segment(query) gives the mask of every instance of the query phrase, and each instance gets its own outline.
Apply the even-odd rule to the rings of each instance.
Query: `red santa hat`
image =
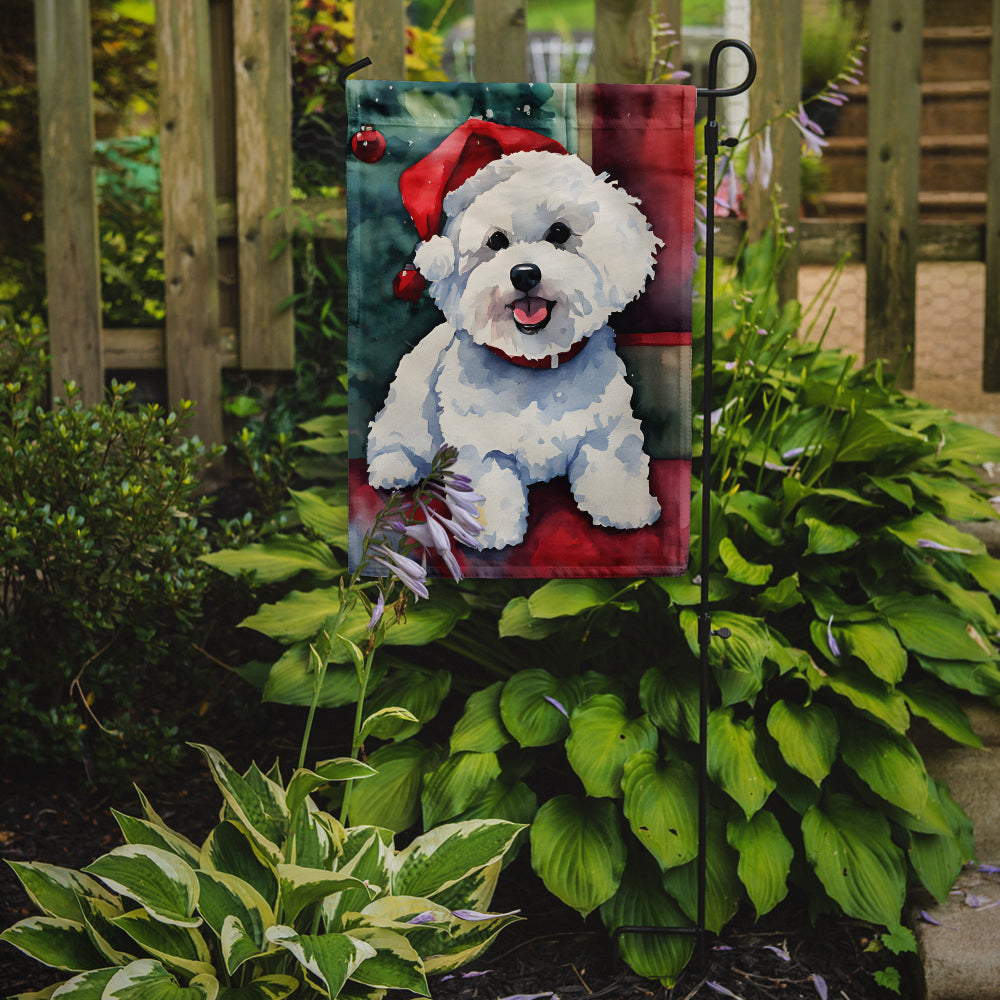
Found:
[[[567,155],[565,147],[555,140],[534,131],[514,126],[503,125],[477,118],[470,118],[455,130],[437,147],[402,173],[399,184],[404,206],[411,216],[422,240],[427,241],[440,232],[444,199],[487,164],[507,154],[525,151],[544,151]],[[411,265],[398,274],[393,283],[394,293],[404,300],[417,301],[426,285],[424,277]]]

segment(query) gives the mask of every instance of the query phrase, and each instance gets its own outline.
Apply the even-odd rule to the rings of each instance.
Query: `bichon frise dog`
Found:
[[[388,489],[414,484],[429,471],[431,459],[445,442],[459,449],[454,471],[470,476],[473,489],[485,498],[481,511],[483,547],[497,549],[520,543],[527,529],[528,485],[566,474],[576,503],[597,525],[630,530],[654,523],[661,511],[649,488],[649,466],[639,422],[631,410],[631,390],[607,320],[640,294],[652,272],[658,241],[633,198],[573,154],[531,149],[490,160],[443,198],[443,229],[420,244],[413,260],[446,320],[421,339],[400,362],[384,405],[371,423],[367,451],[370,485]]]

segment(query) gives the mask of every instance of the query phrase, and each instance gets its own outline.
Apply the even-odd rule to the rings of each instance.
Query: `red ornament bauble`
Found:
[[[386,149],[386,141],[383,135],[370,125],[365,125],[351,138],[351,145],[354,155],[363,162],[370,164],[374,163],[381,159]]]
[[[396,275],[393,281],[393,291],[397,298],[410,302],[417,302],[428,284],[419,271],[412,267],[407,267]]]

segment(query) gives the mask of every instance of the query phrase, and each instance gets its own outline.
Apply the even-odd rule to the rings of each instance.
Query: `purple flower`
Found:
[[[405,534],[427,550],[432,550],[439,555],[451,575],[456,581],[462,579],[463,575],[451,547],[451,541],[445,527],[445,522],[421,503],[420,506],[427,519],[423,522],[411,524],[404,528]]]
[[[828,621],[827,634],[828,646],[833,656],[839,658],[841,655],[841,651],[839,645],[834,637],[832,630],[833,617],[832,613]]]
[[[543,699],[552,705],[562,714],[568,718],[569,714],[566,709],[558,700],[551,696],[545,695]]]
[[[813,974],[811,977],[815,989],[821,1000],[827,1000],[828,994],[828,988],[824,978],[817,974]]]
[[[790,953],[784,948],[772,945],[765,945],[763,950],[768,950],[772,952],[785,962],[790,962]]]
[[[408,924],[417,925],[433,922],[436,920],[436,914],[432,911],[424,911],[407,921]]]
[[[791,117],[791,120],[801,134],[808,151],[818,156],[822,156],[822,149],[829,143],[822,137],[824,134],[822,128],[808,116],[800,102],[798,113]]]
[[[917,540],[917,546],[921,548],[925,548],[957,553],[971,555],[972,551],[968,549],[953,547],[928,539],[921,538]]]
[[[462,920],[473,922],[485,921],[500,917],[513,916],[518,914],[521,910],[516,910],[505,913],[488,913],[465,909],[451,910],[452,915]]]
[[[747,170],[747,179],[750,184],[758,182],[761,188],[766,190],[770,185],[774,162],[774,156],[771,141],[771,126],[767,125],[762,136],[751,147]]]
[[[394,551],[382,543],[372,549],[376,553],[374,560],[388,569],[417,597],[427,598],[429,594],[426,585],[426,570],[418,563],[412,559]]]
[[[367,626],[369,632],[373,631],[382,617],[385,605],[383,592],[379,589],[378,597],[371,616]]]
[[[716,982],[708,981],[704,984],[711,990],[724,996],[736,999],[734,1000],[741,1000],[743,999],[724,986]]]

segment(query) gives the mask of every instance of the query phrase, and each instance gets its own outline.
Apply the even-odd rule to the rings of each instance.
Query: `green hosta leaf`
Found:
[[[646,715],[630,720],[626,714],[624,701],[613,695],[593,695],[575,709],[570,720],[571,733],[566,742],[566,753],[569,764],[581,780],[588,795],[596,797],[620,798],[623,766],[628,758],[638,750],[654,750],[658,741],[658,733],[655,725]]]
[[[856,707],[868,712],[899,732],[905,732],[909,724],[909,714],[901,694],[869,673],[867,669],[857,669],[850,667],[843,667],[830,674],[824,675],[814,667],[808,671],[807,678],[814,689],[824,687],[845,698]]]
[[[767,718],[767,729],[778,744],[783,758],[791,767],[810,778],[817,787],[830,772],[836,757],[839,733],[834,713],[827,707],[815,701],[806,706],[778,699],[773,705]]]
[[[657,726],[676,739],[692,741],[697,741],[699,729],[699,701],[700,689],[698,675],[694,669],[688,669],[685,663],[674,663],[669,673],[658,667],[651,667],[643,675],[640,682],[639,695],[640,705]]]
[[[534,618],[547,619],[576,615],[596,607],[604,606],[615,594],[619,588],[610,581],[598,579],[571,580],[567,579],[555,579],[546,583],[532,593],[528,599],[529,610]]]
[[[831,555],[846,551],[856,544],[860,536],[851,527],[844,525],[834,525],[815,518],[806,517],[804,522],[808,529],[808,542],[805,555]]]
[[[977,493],[967,485],[950,476],[927,476],[917,473],[909,473],[906,478],[923,495],[939,505],[943,516],[952,521],[994,520],[996,513],[987,499]]]
[[[771,646],[770,634],[762,622],[749,616],[727,612],[717,612],[712,615],[712,630],[729,629],[731,635],[727,638],[713,637],[708,650],[708,657],[723,695],[723,704],[729,705],[744,701],[751,701],[763,685],[763,665]],[[684,610],[681,614],[680,620],[692,654],[699,657],[698,616],[693,612]]]
[[[312,490],[298,491],[289,489],[289,493],[295,510],[304,525],[326,542],[337,546],[343,550],[347,548],[348,524],[348,507],[343,504],[330,504],[318,493]]]
[[[203,937],[199,932],[191,928],[162,923],[152,917],[144,910],[138,909],[112,919],[112,923],[123,931],[148,953],[161,961],[170,968],[182,971],[188,975],[208,975],[213,973],[210,953]]]
[[[935,659],[931,657],[918,656],[917,659],[922,669],[949,686],[977,695],[986,696],[1000,695],[1000,669],[992,663],[985,662],[977,663],[967,661],[952,661]]]
[[[219,994],[219,982],[210,974],[198,975],[185,987],[180,986],[175,978],[156,960],[141,959],[116,972],[106,985],[102,1000],[216,1000]]]
[[[622,838],[615,803],[605,799],[580,799],[567,794],[547,800],[538,811],[530,833],[532,866],[551,893],[585,916],[608,899],[617,891],[626,864],[626,847]]]
[[[896,502],[910,510],[915,503],[912,489],[903,482],[885,477],[869,475],[865,477],[870,483],[883,492]]]
[[[905,893],[905,867],[902,852],[892,841],[889,823],[882,814],[843,794],[832,794],[822,803],[810,808],[803,819],[802,828],[807,858],[827,892],[841,907],[848,916],[887,926],[898,924]]]
[[[655,866],[637,857],[630,859],[617,890],[611,898],[601,905],[600,914],[605,927],[612,933],[620,927],[650,926],[655,927],[687,927],[691,923],[675,901],[662,888]],[[625,933],[619,939],[620,955],[638,975],[659,981],[668,987],[672,986],[691,958],[694,947],[694,935],[668,934]]]
[[[911,681],[901,685],[900,689],[911,712],[925,719],[950,738],[963,745],[976,748],[983,746],[982,741],[973,729],[969,718],[951,691],[930,680]]]
[[[897,632],[904,646],[918,654],[944,660],[968,660],[974,662],[983,662],[996,659],[995,651],[977,630],[952,608],[932,596],[888,595],[874,598],[876,609],[884,614],[890,624]]]
[[[910,547],[916,549],[924,548],[927,542],[949,549],[974,555],[984,555],[986,550],[983,542],[929,513],[922,513],[914,518],[898,524],[888,526],[886,530]]]
[[[891,685],[897,684],[905,674],[907,662],[907,654],[893,630],[877,622],[863,622],[833,626],[833,633],[842,651],[856,657],[864,662],[873,675]]]
[[[38,862],[7,861],[35,906],[48,916],[59,917],[78,922],[84,917],[78,897],[89,896],[113,903],[115,899],[97,880],[74,870]]]
[[[516,597],[509,601],[501,614],[498,633],[500,638],[517,637],[533,640],[543,639],[561,630],[564,625],[557,620],[536,618],[532,614],[527,597]]]
[[[760,809],[777,784],[765,771],[758,762],[756,754],[757,737],[753,717],[740,722],[733,718],[733,709],[729,707],[714,710],[709,714],[707,756],[709,777],[723,790],[739,804],[748,818]]]
[[[462,879],[501,860],[512,845],[522,826],[501,820],[478,820],[443,825],[418,836],[402,851],[396,855],[392,877],[392,893],[419,896],[432,899]]]
[[[920,434],[893,423],[872,411],[867,410],[860,412],[855,416],[842,440],[836,458],[837,462],[863,462],[878,458],[891,448],[926,444],[926,438]]]
[[[517,673],[505,683],[500,700],[501,715],[504,726],[522,746],[544,746],[563,739],[569,731],[569,716],[584,697],[582,681],[578,676],[560,680],[544,669],[529,669]]]
[[[366,702],[366,708],[373,712],[388,708],[401,708],[410,712],[416,721],[394,720],[384,720],[380,727],[380,738],[400,741],[416,734],[422,725],[435,717],[444,698],[450,689],[452,675],[447,671],[411,667],[394,671],[374,691]]]
[[[249,884],[273,907],[277,904],[277,877],[272,864],[258,848],[243,825],[229,821],[223,821],[211,832],[202,847],[199,868],[209,872],[219,872],[232,875]]]
[[[738,517],[751,527],[758,537],[773,547],[779,547],[785,538],[781,524],[780,509],[772,498],[746,490],[740,490],[734,494],[726,498],[725,505],[726,514]]]
[[[403,989],[422,996],[430,996],[421,957],[403,935],[385,928],[360,926],[351,930],[351,936],[372,946],[375,950],[375,955],[365,960],[351,975],[352,980],[373,987],[388,989]]]
[[[129,816],[112,809],[113,814],[127,842],[131,844],[143,844],[155,847],[171,852],[192,866],[197,866],[200,850],[188,838],[158,823]]]
[[[258,845],[269,860],[276,862],[280,856],[279,845],[287,832],[288,815],[283,788],[266,778],[256,783],[238,774],[218,752],[208,746],[193,744],[207,759],[215,781],[220,790],[227,805],[251,834]]]
[[[106,961],[94,947],[83,924],[69,919],[53,917],[35,916],[20,921],[0,933],[0,940],[7,942],[47,966],[68,971],[82,971],[104,966]]]
[[[289,951],[314,980],[327,990],[330,996],[338,996],[343,986],[364,960],[375,957],[376,951],[372,946],[347,934],[337,933],[318,935],[299,935],[289,926],[278,925],[267,930],[267,937],[270,942]]]
[[[978,584],[995,597],[1000,596],[1000,560],[988,555],[981,555],[965,559],[964,564],[966,568],[972,575]]]
[[[230,947],[223,947],[228,971],[232,975],[242,962],[266,950],[264,931],[276,922],[271,906],[251,885],[233,876],[222,873],[199,871],[198,876],[200,887],[199,912],[225,946],[229,937]],[[238,921],[238,934],[232,928],[224,935],[224,928],[228,921]],[[241,944],[241,952],[237,952],[232,945],[233,937]],[[247,949],[242,944],[247,938],[250,944],[250,954],[245,954]]]
[[[851,721],[849,737],[841,741],[840,752],[845,762],[874,792],[906,812],[920,815],[927,798],[927,774],[919,754],[907,737],[855,718]]]
[[[421,800],[423,811],[424,827],[429,828],[456,817],[471,805],[500,774],[501,770],[495,753],[465,752],[451,755],[438,769],[426,776]]]
[[[219,994],[218,1000],[284,1000],[293,994],[300,984],[298,979],[286,975],[274,974],[260,977],[245,985],[238,987],[223,988]]]
[[[201,560],[232,576],[249,575],[255,584],[268,584],[289,579],[300,573],[308,573],[320,580],[328,580],[340,575],[344,571],[325,542],[311,541],[299,536],[272,535],[263,543],[252,543],[235,550],[223,550],[200,556]]]
[[[452,753],[463,751],[471,751],[483,753],[494,752],[509,743],[512,738],[503,725],[500,709],[500,697],[503,686],[503,681],[498,681],[471,695],[468,699],[462,716],[455,725],[451,736],[450,747]]]
[[[315,691],[316,676],[311,663],[309,642],[299,642],[289,647],[271,667],[263,684],[262,700],[281,704],[310,706],[316,696]],[[317,707],[334,708],[356,702],[359,694],[359,684],[357,674],[353,666],[341,666],[331,663],[324,674],[317,702]],[[375,659],[369,682],[369,687],[376,687],[386,675],[388,657],[382,656]]]
[[[964,862],[963,854],[956,837],[951,834],[928,834],[915,832],[910,834],[909,858],[912,865],[925,888],[942,904],[946,902]]]
[[[656,860],[662,870],[688,863],[698,852],[697,782],[690,766],[678,760],[660,760],[653,750],[645,750],[635,754],[626,761],[622,781],[624,796],[623,811],[635,836]]]
[[[154,918],[164,923],[184,927],[196,927],[202,921],[195,913],[199,892],[198,880],[191,866],[171,852],[142,844],[129,844],[114,849],[88,866],[85,871],[98,877],[113,891],[136,901]]]
[[[766,810],[761,810],[748,820],[739,816],[730,821],[727,828],[727,841],[739,854],[737,872],[759,917],[773,909],[788,893],[787,880],[795,850],[784,834],[775,816]]]
[[[381,747],[369,756],[369,762],[377,772],[375,776],[360,783],[352,789],[350,804],[350,818],[352,825],[370,825],[400,832],[413,825],[420,816],[420,797],[425,773],[437,765],[439,758],[436,751],[425,747],[415,741],[406,741]]]
[[[708,818],[706,853],[706,889],[705,926],[714,933],[719,933],[724,925],[732,918],[744,896],[744,890],[737,873],[737,855],[726,842],[726,827],[722,815],[713,811]],[[697,920],[698,900],[698,861],[694,860],[684,865],[667,870],[662,877],[664,888],[679,904],[686,915],[692,920]]]
[[[321,870],[280,863],[277,867],[281,897],[283,917],[293,922],[304,908],[320,901],[331,895],[350,889],[368,890],[362,881],[352,876],[338,872]]]
[[[913,583],[919,585],[913,589],[924,589],[938,594],[957,611],[982,628],[989,634],[996,635],[1000,630],[1000,620],[991,595],[982,591],[970,589],[967,584],[955,582],[945,577],[936,567],[926,562],[913,568],[911,576]]]
[[[508,784],[501,780],[497,780],[490,783],[472,803],[456,819],[463,820],[494,818],[502,819],[515,823],[527,825],[531,823],[537,811],[538,806],[536,794],[523,782]]]
[[[1000,461],[997,435],[983,429],[954,421],[949,421],[943,436],[943,441],[937,454],[937,459],[944,462],[955,461],[963,462],[973,466],[978,466],[985,462],[995,462]]]
[[[730,538],[724,536],[719,543],[719,555],[726,567],[728,577],[735,582],[750,586],[762,586],[767,583],[773,571],[773,564],[756,564],[748,562],[740,553]]]
[[[778,613],[804,603],[805,599],[800,590],[799,574],[795,573],[789,576],[785,577],[773,586],[766,589],[755,597],[756,606],[764,613]]]
[[[692,581],[688,575],[680,577],[658,577],[652,581],[670,597],[672,603],[681,607],[688,607],[699,604],[701,600],[701,585]],[[708,579],[709,601],[715,602],[724,600],[731,596],[739,589],[737,584],[722,575],[714,574]]]

